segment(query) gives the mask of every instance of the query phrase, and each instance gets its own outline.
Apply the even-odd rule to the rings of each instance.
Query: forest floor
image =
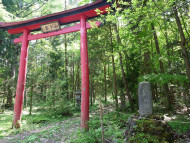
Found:
[[[65,143],[72,142],[72,138],[73,140],[81,130],[80,129],[80,111],[75,112],[72,116],[65,116],[67,117],[57,116],[51,115],[51,113],[47,113],[47,111],[41,111],[40,108],[34,108],[32,115],[29,115],[29,109],[25,109],[23,110],[22,121],[22,125],[21,129],[11,129],[12,120],[13,112],[12,110],[6,110],[4,113],[0,114],[0,143]],[[99,112],[97,106],[92,106],[90,110],[90,117],[95,116],[93,115],[98,115],[97,112]]]
[[[40,110],[40,108],[35,108],[32,115],[27,115],[29,114],[28,109],[23,110],[22,123],[22,128],[18,130],[14,129],[11,129],[12,115],[13,114],[12,110],[6,111],[2,114],[0,114],[0,143],[70,143],[72,142],[77,143],[88,142],[90,143],[97,142],[97,140],[101,140],[101,134],[99,109],[98,105],[91,107],[90,111],[90,119],[89,126],[91,130],[87,133],[83,134],[80,129],[80,111],[75,112],[72,116],[68,116],[66,117],[53,115],[44,110]],[[105,134],[106,138],[114,142],[124,142],[125,139],[123,135],[126,129],[126,123],[128,119],[133,113],[122,112],[124,113],[115,111],[110,107],[105,107],[104,112]],[[182,112],[174,114],[168,114],[164,113],[164,120],[171,126],[173,130],[179,133],[185,133],[190,130],[190,116]]]
[[[0,140],[0,143],[27,143],[32,142],[51,143],[59,143],[70,142],[71,139],[75,137],[80,126],[80,121],[78,117],[74,117],[76,118],[71,118],[57,123],[48,125],[34,130],[28,131],[24,131],[21,133],[3,138],[3,140]]]
[[[22,128],[20,129],[11,129],[12,119],[13,113],[10,109],[10,111],[6,111],[2,114],[0,114],[0,143],[28,143],[39,142],[52,143],[67,142],[73,138],[75,137],[77,131],[79,130],[80,126],[80,117],[79,119],[80,114],[78,113],[74,114],[72,117],[68,116],[67,117],[57,116],[52,115],[44,111],[38,111],[38,107],[33,111],[33,115],[29,115],[28,109],[23,110],[22,123]]]

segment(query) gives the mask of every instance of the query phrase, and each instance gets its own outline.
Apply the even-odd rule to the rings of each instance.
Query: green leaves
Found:
[[[7,22],[12,20],[13,16],[13,14],[8,11],[7,10],[5,6],[3,5],[2,0],[0,0],[0,21],[2,21]]]
[[[99,16],[103,11],[102,11],[97,8],[95,11]]]
[[[93,28],[97,28],[96,21],[89,21],[90,26]]]
[[[148,81],[153,83],[157,83],[161,85],[164,85],[166,83],[173,82],[175,82],[173,83],[178,82],[183,85],[188,82],[188,80],[186,76],[174,74],[174,75],[163,73],[165,74],[156,74],[152,73],[154,74],[147,74],[143,76],[139,77],[138,81],[140,82],[144,81]]]

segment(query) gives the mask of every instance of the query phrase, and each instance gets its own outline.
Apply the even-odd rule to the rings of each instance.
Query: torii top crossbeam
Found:
[[[12,22],[8,23],[0,22],[0,29],[4,29],[8,31],[11,34],[15,34],[22,33],[23,31],[23,29],[27,29],[31,31],[40,30],[40,26],[45,23],[56,21],[59,21],[60,25],[63,25],[71,23],[80,21],[80,18],[82,15],[87,17],[89,19],[93,18],[98,16],[96,11],[94,11],[98,8],[100,11],[101,9],[101,14],[103,14],[107,13],[107,8],[109,8],[111,3],[107,3],[106,1],[108,0],[100,0],[89,4],[68,10],[44,16],[37,18],[35,18],[28,20],[17,22]]]
[[[24,96],[24,91],[26,79],[27,63],[28,51],[28,47],[29,41],[44,38],[73,32],[80,31],[81,41],[81,81],[82,85],[81,90],[82,95],[81,108],[81,129],[88,129],[87,121],[89,120],[89,77],[88,58],[87,29],[92,28],[85,20],[99,16],[95,10],[98,9],[101,11],[101,14],[106,14],[112,3],[107,3],[107,0],[100,0],[83,6],[68,10],[48,15],[37,18],[34,18],[29,20],[17,22],[9,22],[11,23],[0,22],[0,29],[6,30],[11,34],[16,34],[23,33],[23,35],[18,38],[14,39],[14,43],[22,43],[21,50],[20,59],[20,63],[18,79],[17,85],[15,102],[14,109],[13,126],[19,129],[20,125]],[[46,33],[35,34],[35,35],[30,34],[31,31],[36,31],[40,30],[44,26],[46,30],[51,29],[50,31],[46,31]],[[65,25],[71,23],[77,22],[80,21],[80,24],[77,24],[74,26],[61,29],[60,26],[58,25]],[[96,22],[96,26],[100,26],[100,22]],[[50,22],[57,23],[57,27],[55,24],[49,24]],[[55,28],[59,27],[58,29]]]

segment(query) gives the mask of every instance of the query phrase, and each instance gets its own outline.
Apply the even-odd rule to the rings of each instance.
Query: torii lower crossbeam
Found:
[[[45,38],[59,35],[64,34],[75,32],[80,31],[80,24],[76,24],[75,26],[69,27],[64,28],[58,31],[55,31],[47,33],[42,33],[34,35],[29,34],[28,37],[27,41],[28,39],[28,41],[35,40],[43,38]],[[21,37],[19,38],[14,39],[14,43],[21,43],[23,38],[23,36],[19,36]],[[86,25],[86,29],[88,29],[92,28],[90,24],[87,22]],[[100,27],[102,23],[101,22],[97,22],[96,21],[95,26]]]

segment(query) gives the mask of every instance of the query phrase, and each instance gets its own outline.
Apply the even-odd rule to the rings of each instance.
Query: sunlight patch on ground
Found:
[[[13,111],[4,111],[3,116],[4,114],[9,115],[13,115]]]
[[[189,107],[187,111],[187,108],[186,107],[184,108],[179,111],[176,112],[179,114],[183,114],[189,111],[188,110],[190,110],[190,109]],[[190,115],[190,114],[189,113],[189,115]]]
[[[22,113],[24,115],[28,115],[29,113],[29,111],[25,110],[23,110]]]
[[[176,116],[174,116],[170,117],[165,114],[164,117],[164,121],[170,121],[176,119]]]
[[[27,121],[26,120],[22,120],[21,124],[22,122],[22,126],[27,124]]]

